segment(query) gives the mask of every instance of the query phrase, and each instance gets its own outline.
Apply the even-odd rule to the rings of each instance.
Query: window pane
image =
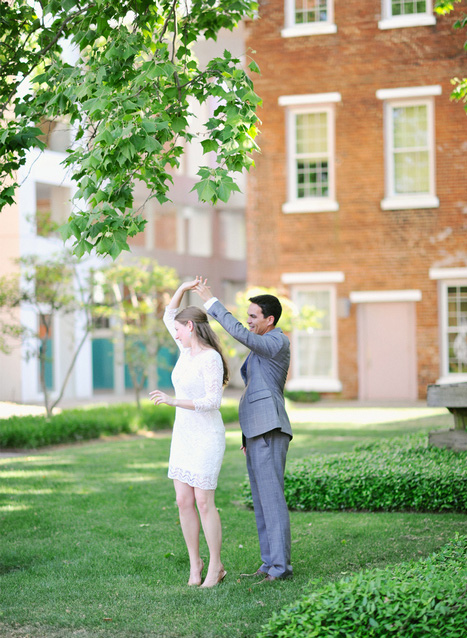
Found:
[[[422,13],[426,13],[426,0],[392,0],[392,16],[406,15]]]
[[[312,197],[323,197],[328,196],[329,191],[328,186],[328,162],[309,162],[297,161],[297,198]]]
[[[246,256],[246,244],[245,221],[244,215],[238,212],[222,211],[220,214],[220,252],[225,258],[232,259],[243,260]]]
[[[326,21],[328,17],[327,4],[327,0],[295,0],[295,24],[307,24]]]
[[[308,306],[313,307],[320,312],[319,323],[319,327],[315,328],[314,331],[329,331],[331,328],[330,316],[331,312],[331,298],[329,290],[302,290],[297,293],[297,304],[300,308],[304,306]]]
[[[424,193],[429,193],[429,160],[428,151],[416,152],[397,153],[394,158],[395,186],[395,194]]]
[[[327,114],[325,111],[320,113],[313,113],[297,114],[296,119],[296,154],[328,154]]]
[[[300,377],[328,377],[332,376],[332,340],[331,336],[309,334],[303,334],[298,336],[298,373]]]
[[[188,254],[198,256],[208,257],[212,255],[212,229],[211,214],[210,210],[192,209],[187,213],[188,225]]]
[[[59,236],[58,230],[59,226],[63,224],[70,215],[70,188],[58,186],[37,182],[36,185],[36,234],[44,237]]]
[[[426,104],[408,107],[399,107],[393,109],[394,145],[395,149],[419,148],[421,147],[426,148],[428,144],[428,117]]]
[[[467,287],[463,286],[450,286],[447,290],[448,320],[447,330],[448,334],[448,368],[449,372],[454,374],[467,372]]]

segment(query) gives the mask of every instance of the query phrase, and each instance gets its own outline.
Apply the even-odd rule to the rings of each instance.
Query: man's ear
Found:
[[[274,325],[274,317],[275,316],[272,315],[268,316],[266,320],[267,320],[267,326]]]

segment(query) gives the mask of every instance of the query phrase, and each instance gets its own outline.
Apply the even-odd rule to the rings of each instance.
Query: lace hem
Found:
[[[214,490],[217,486],[217,478],[202,476],[181,468],[169,466],[168,475],[169,478],[178,480],[181,482],[200,489],[207,490]]]

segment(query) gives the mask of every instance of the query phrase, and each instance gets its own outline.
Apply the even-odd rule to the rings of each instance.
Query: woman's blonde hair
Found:
[[[221,357],[223,365],[223,386],[227,385],[229,378],[229,369],[221,347],[219,339],[211,327],[209,323],[207,314],[203,310],[196,306],[189,306],[182,310],[176,315],[175,320],[181,324],[186,325],[190,320],[193,324],[194,330],[197,337],[202,344],[217,351]]]

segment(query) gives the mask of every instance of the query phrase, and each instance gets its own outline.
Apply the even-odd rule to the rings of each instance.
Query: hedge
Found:
[[[305,638],[321,637],[386,638],[390,637],[409,638],[463,638],[466,634],[467,604],[467,536],[458,536],[439,551],[423,559],[385,568],[363,571],[323,586],[320,581],[313,581],[308,585],[309,592],[292,605],[274,615],[258,634],[257,638]]]
[[[73,442],[92,439],[104,435],[113,435],[121,433],[134,433],[140,430],[157,430],[171,428],[174,420],[175,408],[163,405],[156,408],[151,402],[143,402],[140,410],[133,404],[127,403],[71,410],[65,410],[48,418],[44,416],[16,416],[0,420],[0,449],[32,449],[48,445]],[[224,423],[230,423],[238,420],[238,411],[236,405],[226,405],[221,407]]]
[[[459,452],[427,446],[418,436],[371,445],[354,452],[312,457],[292,464],[286,470],[284,484],[285,497],[289,508],[309,511],[313,510],[428,511],[467,511],[467,452]],[[243,497],[246,504],[251,506],[251,493],[247,480],[243,486]]]

